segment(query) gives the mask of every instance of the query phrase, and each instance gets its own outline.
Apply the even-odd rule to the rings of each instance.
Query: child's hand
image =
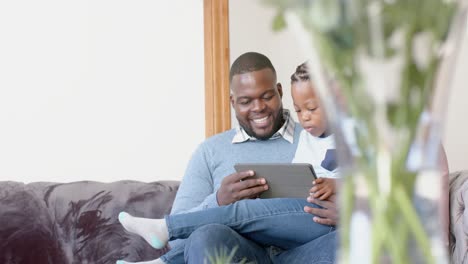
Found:
[[[336,180],[331,178],[317,178],[313,183],[314,185],[310,190],[311,193],[313,193],[312,197],[322,200],[324,200],[336,193]]]

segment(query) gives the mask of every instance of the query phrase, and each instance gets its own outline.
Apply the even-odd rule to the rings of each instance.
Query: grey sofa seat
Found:
[[[119,259],[125,259],[129,261],[137,261],[155,259],[167,250],[154,250],[140,237],[127,233],[117,221],[117,216],[120,211],[125,211],[138,216],[153,218],[160,218],[169,213],[177,190],[179,182],[175,181],[167,181],[148,183],[129,181],[122,181],[110,183],[103,183],[86,181],[60,184],[41,182],[26,184],[15,182],[0,182],[0,263],[5,264],[27,263],[44,264],[52,263],[61,264],[101,264],[114,263]]]
[[[41,182],[27,184],[7,181],[0,183],[0,264],[114,264],[116,260],[139,261],[155,259],[164,253],[168,249],[158,250],[153,249],[140,237],[127,233],[117,221],[117,216],[120,211],[125,211],[138,216],[152,218],[160,218],[169,213],[179,185],[178,181],[166,181],[147,183],[128,181],[105,183],[86,181],[61,184]],[[465,211],[465,200],[468,200],[468,171],[450,173],[450,254],[452,263],[468,263],[468,211]]]

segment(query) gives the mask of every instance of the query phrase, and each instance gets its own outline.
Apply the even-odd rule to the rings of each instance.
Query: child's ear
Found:
[[[283,95],[282,87],[281,83],[277,83],[276,87],[277,87],[278,92],[280,96],[281,99]]]

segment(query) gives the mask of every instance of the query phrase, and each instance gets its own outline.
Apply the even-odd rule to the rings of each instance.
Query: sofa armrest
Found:
[[[451,263],[464,263],[468,260],[466,257],[468,250],[468,210],[464,210],[468,202],[468,171],[459,171],[450,174],[450,249]]]

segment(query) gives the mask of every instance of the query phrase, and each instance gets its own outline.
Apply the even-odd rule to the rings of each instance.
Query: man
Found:
[[[194,153],[189,163],[173,205],[172,214],[201,210],[230,204],[243,199],[255,198],[269,187],[263,179],[251,179],[252,173],[248,171],[236,173],[233,164],[247,162],[291,162],[295,153],[300,132],[302,128],[292,120],[288,111],[284,111],[282,105],[282,86],[277,82],[275,69],[267,57],[259,53],[249,52],[240,56],[233,64],[230,71],[231,103],[235,111],[240,127],[211,137],[201,144]],[[275,248],[265,248],[241,236],[227,226],[219,225],[207,225],[198,229],[186,240],[176,240],[171,243],[171,250],[154,263],[204,263],[208,255],[215,255],[216,250],[223,247],[230,250],[236,247],[233,262],[244,260],[255,263],[270,263],[274,262],[287,263],[310,263],[314,261],[325,263],[333,261],[335,246],[335,231],[306,244],[288,251],[282,251]],[[306,207],[305,211],[324,217],[317,219],[327,224],[335,224],[337,214],[333,203],[326,201],[319,201],[324,209]]]

